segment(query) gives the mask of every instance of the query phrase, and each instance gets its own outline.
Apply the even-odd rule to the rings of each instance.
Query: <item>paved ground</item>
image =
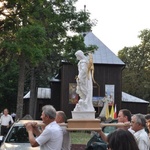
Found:
[[[72,150],[85,150],[86,146],[87,145],[79,144],[72,144],[71,149]]]

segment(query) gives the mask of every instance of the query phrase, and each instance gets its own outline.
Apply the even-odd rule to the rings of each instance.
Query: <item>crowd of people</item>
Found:
[[[150,150],[150,114],[146,115],[138,114],[131,115],[131,113],[129,110],[125,109],[121,109],[118,114],[118,123],[126,123],[126,125],[124,126],[117,127],[115,131],[106,136],[101,129],[99,132],[99,134],[102,139],[106,142],[108,143],[109,150]]]
[[[56,109],[51,105],[45,105],[42,109],[42,111],[41,118],[44,124],[44,126],[42,126],[42,131],[41,129],[37,124],[37,123],[31,121],[26,124],[25,125],[26,129],[28,133],[29,138],[29,142],[30,142],[32,147],[35,147],[40,146],[40,149],[43,150],[70,150],[71,148],[71,140],[69,132],[66,129],[66,125],[65,123],[67,118],[64,112],[62,111],[56,111]],[[7,108],[5,108],[0,118],[1,122],[1,135],[5,137],[14,121],[12,115],[9,115],[9,112]]]
[[[106,136],[102,130],[98,131],[99,136],[103,139],[102,140],[108,143],[108,150],[150,150],[150,114],[144,115],[140,114],[136,114],[132,115],[130,111],[126,109],[121,109],[118,114],[118,123],[126,123],[125,126],[118,126],[115,131]],[[25,126],[28,133],[29,139],[30,142],[32,147],[35,147],[40,146],[40,149],[43,150],[53,149],[58,150],[70,150],[71,148],[71,140],[69,132],[67,131],[65,123],[67,118],[64,112],[62,111],[56,111],[54,107],[51,105],[45,105],[42,109],[41,119],[45,125],[41,131],[35,122],[28,122]],[[7,133],[10,127],[14,122],[14,121],[7,108],[5,108],[1,117],[1,135],[5,136]]]
[[[121,109],[118,114],[118,123],[126,123],[126,125],[124,126],[118,126],[115,131],[106,136],[102,130],[98,131],[99,136],[103,139],[102,140],[108,143],[108,150],[150,150],[150,114],[144,115],[140,114],[136,114],[132,115],[130,111],[126,109]],[[64,112],[62,111],[56,111],[56,109],[51,105],[45,105],[42,109],[41,119],[45,125],[41,130],[35,122],[28,122],[25,126],[28,133],[29,139],[30,142],[32,147],[35,147],[40,146],[41,150],[55,149],[56,150],[70,150],[71,148],[71,140],[69,132],[67,131],[65,123],[67,118]],[[14,121],[7,108],[6,109],[5,108],[1,117],[1,135],[5,136],[7,133],[10,127],[13,123]]]
[[[118,123],[126,123],[126,126],[118,126],[115,131],[106,136],[102,130],[98,131],[97,133],[101,138],[105,142],[108,144],[108,150],[150,150],[150,114],[145,116],[141,114],[137,114],[131,115],[130,111],[126,109],[121,109],[118,114]],[[38,126],[37,123],[31,121],[25,124],[26,129],[28,134],[29,141],[32,147],[36,147],[40,146],[41,150],[71,150],[71,144],[70,135],[66,128],[65,124],[66,120],[66,114],[62,111],[58,111],[51,105],[46,105],[42,107],[41,119],[45,125],[42,127],[42,131]],[[80,97],[79,103],[76,105],[75,110],[79,111],[88,110],[93,111],[94,109],[92,102],[92,94],[93,88],[92,79],[94,82],[93,74],[94,70],[93,61],[90,54],[88,59],[81,50],[80,50],[75,53],[78,61],[78,69],[79,73],[76,79],[77,84],[77,88],[76,93],[78,93]],[[4,109],[3,113],[1,117],[1,135],[5,136],[7,133],[10,127],[14,122],[15,114],[9,115],[8,109]]]
[[[55,108],[51,105],[45,105],[42,109],[41,119],[45,125],[45,127],[41,131],[38,127],[36,123],[30,122],[29,122],[25,125],[28,133],[30,144],[31,142],[32,147],[35,147],[40,146],[40,149],[43,150],[70,150],[71,146],[70,134],[69,133],[66,129],[66,127],[65,125],[63,126],[66,120],[66,116],[64,112],[62,111],[56,111]],[[35,136],[36,134],[36,138]]]

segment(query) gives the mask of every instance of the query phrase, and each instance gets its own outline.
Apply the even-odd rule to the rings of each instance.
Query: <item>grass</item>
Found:
[[[86,131],[75,131],[70,133],[71,135],[71,143],[74,144],[85,144],[86,145],[88,141],[89,141],[91,137],[91,133]]]

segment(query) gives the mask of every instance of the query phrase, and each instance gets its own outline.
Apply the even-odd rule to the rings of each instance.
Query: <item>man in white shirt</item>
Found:
[[[6,136],[6,135],[8,132],[10,128],[10,127],[13,123],[14,122],[11,116],[11,115],[8,114],[9,112],[7,108],[5,108],[3,112],[3,115],[1,117],[1,135]]]
[[[146,121],[143,115],[141,114],[136,114],[132,116],[131,123],[131,127],[133,131],[134,129],[135,133],[133,135],[135,136],[139,149],[140,150],[149,150],[150,148],[150,143],[148,135],[145,130],[146,125]]]
[[[130,123],[131,121],[131,112],[127,109],[121,109],[118,114],[118,123]],[[134,130],[131,129],[130,124],[127,126],[121,127],[117,127],[120,128],[130,131],[133,135],[134,131]]]
[[[55,119],[58,124],[59,122],[59,124],[61,127],[63,131],[63,142],[61,150],[70,150],[71,148],[71,138],[69,133],[70,132],[66,130],[66,125],[65,124],[66,120],[66,116],[64,112],[62,111],[57,111],[56,114],[56,119]]]
[[[26,128],[28,133],[29,139],[30,142],[32,147],[36,147],[40,146],[40,149],[43,150],[61,150],[63,138],[63,132],[60,126],[56,123],[55,119],[56,115],[56,111],[54,107],[50,105],[47,105],[42,108],[42,113],[41,117],[44,124],[45,123],[46,126],[42,132],[38,129],[38,126],[34,123],[30,122],[26,124]],[[34,133],[37,137],[37,138],[34,137]]]
[[[124,123],[125,125],[125,123],[129,125],[121,126],[119,126],[115,129],[119,128],[127,130],[131,132],[131,133],[135,133],[134,132],[130,127],[131,117],[131,112],[127,109],[121,109],[118,114],[118,118],[116,119],[118,119],[118,123]],[[99,134],[104,141],[107,142],[107,137],[101,129],[99,132]]]

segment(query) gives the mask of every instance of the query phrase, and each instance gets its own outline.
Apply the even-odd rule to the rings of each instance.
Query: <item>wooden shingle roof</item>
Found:
[[[87,46],[91,45],[95,45],[99,48],[96,50],[95,51],[93,55],[93,60],[94,64],[110,64],[121,65],[125,65],[125,63],[112,52],[106,45],[91,32],[90,32],[86,33],[86,34],[84,38],[84,42],[86,45]]]

